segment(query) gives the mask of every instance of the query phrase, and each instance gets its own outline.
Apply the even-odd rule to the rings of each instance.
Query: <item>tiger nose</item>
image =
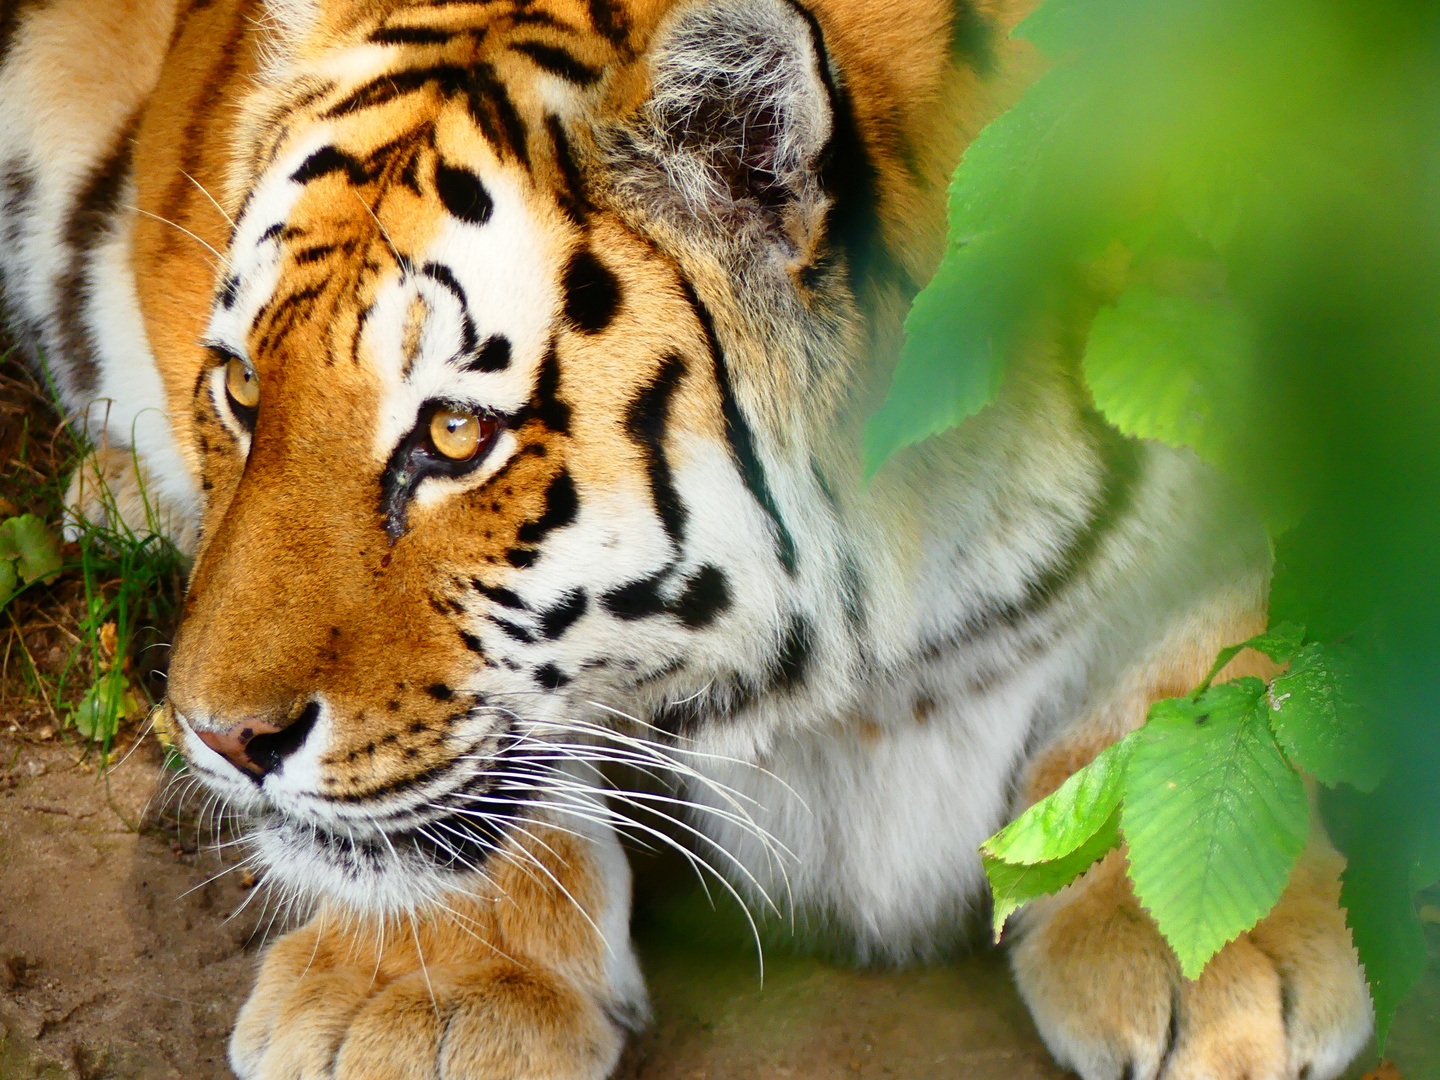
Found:
[[[258,781],[280,767],[284,761],[303,745],[319,714],[319,705],[311,701],[293,721],[279,726],[265,721],[247,720],[225,731],[202,731],[196,733],[204,744],[224,757],[236,767]]]

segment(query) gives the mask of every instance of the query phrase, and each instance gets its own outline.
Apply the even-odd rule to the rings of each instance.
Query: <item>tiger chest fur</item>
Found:
[[[1121,439],[1086,407],[1066,329],[1038,327],[989,410],[862,480],[858,428],[883,393],[909,300],[940,254],[944,184],[964,145],[1034,66],[1006,34],[1022,12],[1005,2],[843,0],[211,0],[8,0],[0,8],[0,273],[10,325],[98,446],[70,489],[75,514],[164,530],[195,557],[165,710],[191,770],[248,817],[256,860],[279,890],[319,905],[315,919],[271,945],[230,1044],[239,1076],[604,1078],[649,1006],[628,936],[630,874],[619,841],[638,805],[681,813],[695,850],[740,894],[794,904],[806,925],[870,960],[934,959],[960,937],[983,891],[977,844],[1142,718],[1150,701],[1193,685],[1216,650],[1263,622],[1266,545],[1189,455]],[[1336,898],[1337,858],[1318,831],[1279,909],[1190,984],[1127,886],[1118,853],[1023,915],[1013,957],[1020,988],[1055,1056],[1090,1080],[1335,1077],[1368,1035],[1369,1007]],[[674,789],[605,791],[601,764],[668,774]]]

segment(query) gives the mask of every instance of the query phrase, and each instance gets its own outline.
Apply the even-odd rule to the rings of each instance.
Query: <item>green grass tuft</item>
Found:
[[[63,422],[50,396],[12,349],[0,352],[0,525],[27,513],[41,520],[60,553],[60,570],[27,580],[23,571],[9,582],[14,591],[0,583],[0,712],[15,729],[36,740],[64,739],[83,755],[94,755],[102,766],[110,760],[120,740],[129,745],[144,734],[145,717],[163,695],[170,636],[178,615],[186,568],[179,550],[156,530],[152,511],[148,530],[132,530],[113,512],[107,525],[65,520],[64,495],[69,477],[92,450],[79,423]],[[113,498],[104,490],[100,498],[114,510]]]

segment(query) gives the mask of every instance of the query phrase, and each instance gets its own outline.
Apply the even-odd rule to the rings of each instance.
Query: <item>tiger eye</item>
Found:
[[[235,403],[246,409],[257,409],[260,399],[260,389],[257,375],[250,371],[240,359],[232,357],[227,363],[226,372],[226,390]]]
[[[432,445],[441,454],[454,460],[464,460],[473,456],[480,444],[482,435],[480,418],[474,414],[448,409],[439,409],[432,416],[430,423],[430,437]]]

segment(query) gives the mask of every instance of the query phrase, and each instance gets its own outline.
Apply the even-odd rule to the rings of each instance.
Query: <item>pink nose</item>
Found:
[[[279,760],[269,760],[276,755],[264,753],[266,746],[262,737],[279,734],[286,729],[259,721],[244,722],[224,732],[201,731],[197,733],[201,741],[211,749],[222,755],[236,767],[257,778],[272,770]],[[256,739],[262,739],[257,746]]]

